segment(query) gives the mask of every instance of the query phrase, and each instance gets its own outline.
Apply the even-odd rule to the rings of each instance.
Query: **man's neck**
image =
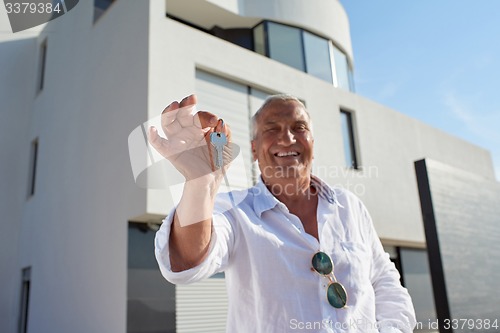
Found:
[[[292,178],[288,179],[282,178],[278,180],[264,180],[264,182],[269,191],[279,200],[285,204],[288,208],[307,205],[309,201],[313,200],[314,202],[317,194],[317,189],[313,186],[311,186],[311,176],[300,178]]]
[[[310,176],[300,181],[297,179],[287,182],[283,182],[283,179],[280,179],[280,183],[267,183],[266,185],[270,192],[287,207],[290,213],[296,215],[302,223],[305,231],[314,237],[319,241],[317,221],[318,190],[315,186],[311,186],[311,178]]]

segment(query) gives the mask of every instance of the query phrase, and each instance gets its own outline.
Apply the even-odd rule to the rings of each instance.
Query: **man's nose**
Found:
[[[289,145],[295,143],[295,136],[293,132],[289,129],[285,129],[280,132],[279,143],[286,145]]]

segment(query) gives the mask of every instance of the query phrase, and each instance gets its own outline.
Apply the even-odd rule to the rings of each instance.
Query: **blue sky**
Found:
[[[492,155],[497,179],[500,179],[500,0],[419,0],[415,1],[389,0],[340,0],[349,16],[355,64],[355,85],[357,93],[489,150]]]

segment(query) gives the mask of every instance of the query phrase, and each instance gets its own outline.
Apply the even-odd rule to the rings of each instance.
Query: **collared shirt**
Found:
[[[193,283],[224,270],[229,301],[227,332],[246,333],[314,332],[412,332],[416,322],[413,306],[407,290],[400,285],[398,272],[383,249],[368,213],[361,201],[348,191],[330,187],[314,176],[312,183],[318,190],[317,220],[319,240],[307,233],[298,217],[290,213],[286,206],[272,195],[261,181],[247,191],[233,191],[232,202],[226,195],[217,200],[214,215],[211,242],[207,258],[199,266],[180,272],[171,272],[168,244],[172,214],[166,219],[157,233],[155,241],[155,253],[163,276],[172,283]],[[329,279],[312,270],[311,259],[317,251],[323,251],[333,259],[335,277],[346,289],[348,296],[346,309],[335,309],[327,301],[326,295]]]

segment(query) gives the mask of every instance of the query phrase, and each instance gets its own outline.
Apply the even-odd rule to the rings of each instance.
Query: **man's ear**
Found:
[[[253,161],[256,161],[257,159],[257,153],[255,145],[255,141],[253,140],[251,140],[251,146]]]

